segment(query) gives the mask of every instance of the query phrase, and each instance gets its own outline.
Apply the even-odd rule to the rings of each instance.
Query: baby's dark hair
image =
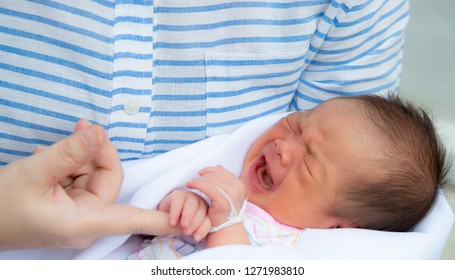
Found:
[[[379,147],[381,156],[371,162],[374,170],[366,176],[357,176],[345,186],[333,208],[334,214],[349,221],[359,228],[403,232],[411,230],[426,215],[433,205],[440,187],[446,184],[446,178],[450,168],[447,159],[446,151],[437,133],[431,117],[424,109],[402,99],[395,95],[389,95],[385,97],[370,95],[347,97],[356,101],[363,110],[366,129],[378,139]]]

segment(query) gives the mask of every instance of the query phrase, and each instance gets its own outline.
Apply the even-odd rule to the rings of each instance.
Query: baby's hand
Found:
[[[180,190],[174,190],[163,199],[158,206],[158,210],[169,214],[169,223],[171,226],[175,226],[179,224],[182,228],[184,234],[188,235],[192,235],[195,241],[200,241],[208,234],[211,228],[211,224],[207,214],[208,205],[203,198],[196,194],[188,191]]]
[[[187,182],[187,186],[198,190],[207,195],[211,200],[211,205],[208,212],[208,216],[213,226],[215,227],[227,221],[231,211],[231,205],[225,196],[221,191],[225,192],[233,204],[238,214],[246,198],[246,188],[239,178],[223,167],[218,165],[219,166],[205,168],[199,171],[200,177]]]

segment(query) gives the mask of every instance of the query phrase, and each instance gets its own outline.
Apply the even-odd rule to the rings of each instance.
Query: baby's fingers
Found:
[[[220,190],[213,178],[208,178],[207,176],[203,176],[192,180],[187,183],[187,187],[199,190],[210,198],[211,202],[210,208],[208,213],[212,224],[216,226],[217,225],[223,223],[227,218],[231,210],[231,207],[229,202],[224,195]]]
[[[208,197],[209,197],[212,202],[212,204],[217,201],[221,201],[225,200],[224,196],[220,193],[219,188],[219,181],[209,176],[203,176],[191,180],[187,182],[187,187],[198,190],[204,194]]]
[[[177,194],[174,192],[165,197],[160,203],[158,206],[158,210],[169,214],[169,219],[168,221],[171,226],[176,226],[180,220],[181,213],[183,209],[183,205],[185,197]]]
[[[195,194],[190,192],[186,192],[185,199],[181,213],[180,222],[180,226],[181,224],[182,228],[186,229],[185,233],[189,235],[192,233],[192,229],[189,233],[191,227],[196,227],[191,224],[195,222],[194,221],[196,214],[199,209],[199,203],[198,196]]]
[[[218,166],[212,166],[206,167],[202,169],[198,172],[200,176],[203,176],[210,173],[218,172],[228,174],[232,173],[229,171],[221,165],[216,165]]]
[[[184,233],[188,235],[193,235],[193,234],[203,223],[207,216],[207,213],[208,207],[205,201],[201,198],[196,198],[198,203],[196,209],[192,210],[192,212],[188,212],[188,215],[186,215],[186,208],[184,211],[185,216],[184,217],[182,213],[182,218],[181,225],[184,230]]]
[[[205,238],[209,233],[212,227],[212,225],[209,218],[206,216],[203,221],[198,228],[194,231],[193,235],[193,239],[197,242],[198,242]]]

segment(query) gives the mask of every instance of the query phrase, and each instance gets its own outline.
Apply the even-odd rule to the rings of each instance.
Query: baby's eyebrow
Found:
[[[313,111],[313,109],[308,109],[310,110],[302,111],[302,113],[298,115],[297,120],[297,127],[301,133],[303,132],[304,124],[304,120],[310,116]]]

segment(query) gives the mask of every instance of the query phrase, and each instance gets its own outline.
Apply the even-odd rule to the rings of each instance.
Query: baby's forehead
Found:
[[[345,111],[353,113],[354,112],[358,112],[359,107],[365,107],[361,105],[365,103],[363,103],[363,102],[355,97],[335,97],[337,98],[330,99],[318,105],[317,107],[325,105],[325,106],[330,105],[332,109],[336,108],[342,111]]]
[[[298,121],[303,121],[307,119],[307,117],[315,115],[319,121],[322,117],[323,118],[333,119],[337,117],[343,117],[346,119],[355,119],[353,120],[365,119],[368,114],[368,108],[365,108],[360,101],[354,98],[350,97],[337,97],[323,102],[311,109],[297,112],[298,116]],[[309,118],[310,120],[313,118]]]

